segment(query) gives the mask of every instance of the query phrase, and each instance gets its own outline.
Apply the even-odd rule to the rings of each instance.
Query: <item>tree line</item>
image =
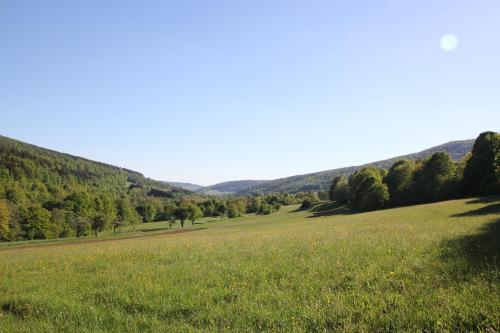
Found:
[[[500,134],[493,132],[484,132],[476,139],[471,152],[458,162],[454,162],[448,154],[443,152],[437,152],[428,157],[415,162],[408,160],[401,160],[396,162],[387,170],[375,167],[366,167],[348,177],[341,176],[333,178],[329,191],[329,199],[342,204],[348,204],[351,209],[359,211],[367,211],[391,207],[433,202],[469,196],[480,196],[500,194]]]

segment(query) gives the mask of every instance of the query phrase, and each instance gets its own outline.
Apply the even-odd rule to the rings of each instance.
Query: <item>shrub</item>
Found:
[[[304,199],[302,202],[301,207],[300,205],[300,210],[306,210],[311,208],[312,206],[312,202],[308,199]]]

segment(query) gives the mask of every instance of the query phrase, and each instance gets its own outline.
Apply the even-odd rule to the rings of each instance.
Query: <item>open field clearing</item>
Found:
[[[500,332],[500,198],[458,200],[350,215],[340,210],[333,215],[310,218],[313,212],[294,212],[297,207],[288,206],[269,216],[248,216],[223,222],[215,221],[196,226],[205,230],[166,237],[133,238],[110,242],[84,243],[67,246],[27,248],[10,248],[0,253],[0,332],[56,331],[60,332],[219,331],[320,331],[471,331]]]

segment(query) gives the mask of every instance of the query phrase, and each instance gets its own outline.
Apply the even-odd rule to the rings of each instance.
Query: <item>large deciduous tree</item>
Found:
[[[500,134],[493,132],[484,132],[479,135],[474,144],[471,157],[468,160],[465,167],[463,177],[463,189],[465,193],[473,195],[487,195],[500,193]]]
[[[94,232],[96,237],[98,236],[98,232],[105,230],[106,228],[109,224],[109,222],[105,214],[96,214],[92,219],[91,223],[91,227]]]
[[[414,176],[414,190],[418,202],[433,202],[452,198],[457,196],[456,179],[456,166],[447,153],[441,152],[437,152],[422,161],[417,165]]]
[[[194,204],[190,204],[187,206],[188,214],[188,218],[191,222],[193,227],[194,227],[195,221],[203,216],[202,212],[198,205]]]
[[[176,218],[177,219],[180,221],[182,229],[184,226],[185,220],[189,218],[190,214],[189,209],[189,204],[183,203],[173,211]]]
[[[351,207],[355,210],[366,211],[378,209],[385,207],[387,205],[389,198],[388,186],[382,182],[384,171],[374,167],[367,167],[353,174],[349,179],[350,193],[350,201]]]
[[[413,161],[405,160],[401,160],[396,162],[392,165],[383,181],[387,184],[390,195],[390,202],[391,206],[396,206],[409,204],[413,201],[412,190],[413,175],[415,168],[415,164]]]

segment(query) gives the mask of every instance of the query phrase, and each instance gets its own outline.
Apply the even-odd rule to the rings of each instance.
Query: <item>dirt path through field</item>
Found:
[[[31,244],[16,246],[12,246],[4,247],[0,248],[0,252],[9,251],[28,249],[38,248],[61,247],[95,243],[119,241],[133,239],[138,239],[158,237],[174,236],[183,233],[205,230],[207,228],[199,228],[197,229],[178,229],[176,230],[153,234],[137,235],[126,236],[113,238],[101,239],[93,239],[79,240],[72,242],[57,243],[35,244],[31,245]]]

